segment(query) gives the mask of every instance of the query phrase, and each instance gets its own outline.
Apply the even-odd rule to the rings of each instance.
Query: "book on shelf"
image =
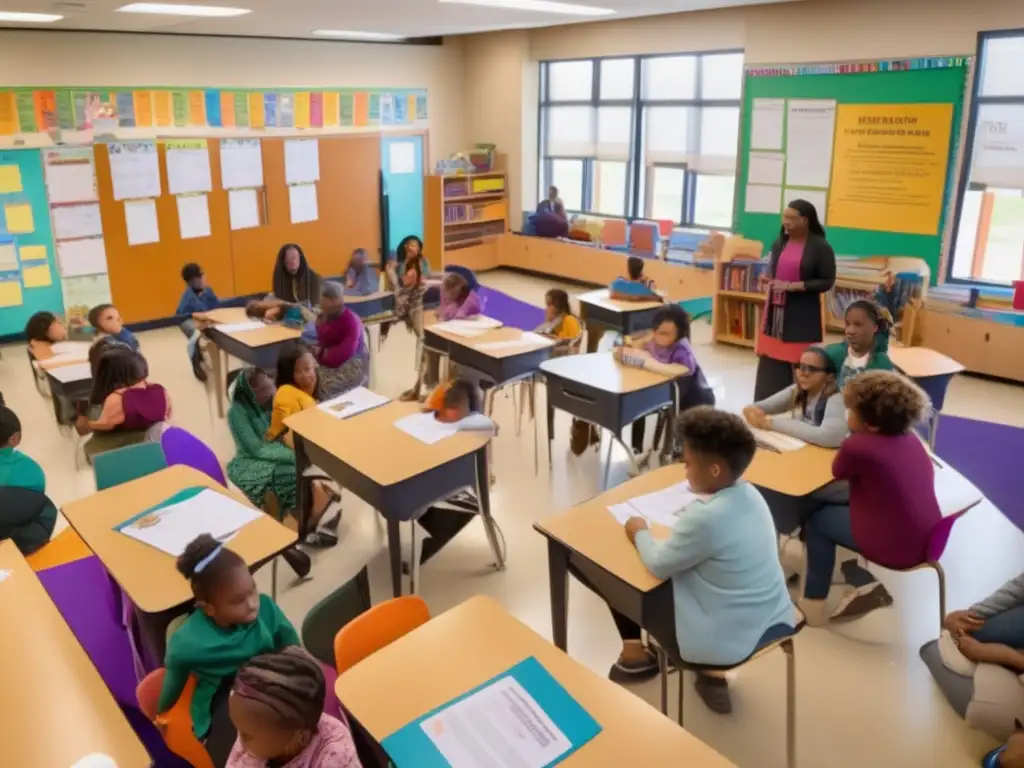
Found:
[[[737,291],[754,293],[760,291],[758,284],[760,277],[766,273],[769,265],[763,261],[755,262],[731,262],[723,265],[721,290]]]
[[[728,302],[724,308],[725,316],[725,325],[726,331],[729,335],[749,340],[755,340],[758,328],[758,321],[760,314],[760,305],[751,301]]]

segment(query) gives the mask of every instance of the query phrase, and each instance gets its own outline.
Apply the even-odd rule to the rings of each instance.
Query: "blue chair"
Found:
[[[466,267],[457,265],[445,266],[445,272],[456,274],[462,277],[467,283],[470,290],[475,291],[479,289],[479,282],[474,272]]]
[[[164,469],[168,466],[161,444],[154,442],[144,442],[96,455],[92,460],[97,489],[99,491],[140,478]]]

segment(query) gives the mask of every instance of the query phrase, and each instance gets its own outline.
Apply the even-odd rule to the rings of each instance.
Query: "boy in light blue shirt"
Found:
[[[668,539],[653,539],[644,518],[629,518],[624,528],[646,567],[658,578],[671,579],[675,611],[675,638],[656,638],[668,652],[690,663],[729,666],[749,657],[759,646],[792,633],[796,624],[796,611],[789,596],[778,555],[776,534],[768,506],[754,486],[740,479],[757,451],[755,439],[740,417],[704,405],[687,410],[680,418],[678,433],[691,492],[708,497],[694,502],[681,511]],[[640,627],[634,624],[635,631],[623,634],[625,616],[614,616],[624,640],[624,649],[616,668],[644,675],[643,668],[655,660],[640,643]],[[726,678],[698,673],[695,688],[711,710],[725,715],[732,710]]]

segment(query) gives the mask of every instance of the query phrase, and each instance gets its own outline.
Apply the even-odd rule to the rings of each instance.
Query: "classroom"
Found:
[[[1024,2],[903,0],[380,0],[376,3],[10,0],[0,4],[0,699],[0,764],[33,768],[461,768],[583,766],[1024,768],[1024,106]]]

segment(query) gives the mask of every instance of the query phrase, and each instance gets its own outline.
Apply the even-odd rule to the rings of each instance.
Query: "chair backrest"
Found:
[[[479,282],[474,272],[466,267],[458,265],[449,265],[445,267],[445,272],[457,274],[463,278],[467,283],[470,289],[474,291],[478,290],[479,286]]]
[[[164,431],[161,437],[161,444],[168,466],[183,465],[191,467],[205,474],[223,486],[227,486],[225,475],[217,457],[211,448],[198,438],[186,430],[178,427],[171,427]]]
[[[365,658],[429,621],[430,615],[426,602],[420,596],[410,595],[391,599],[375,606],[350,622],[337,633],[334,642],[335,665],[340,675]]]
[[[940,519],[933,528],[929,537],[927,552],[927,561],[936,563],[941,557],[947,545],[953,527],[957,520],[979,502],[975,502],[964,509]]]
[[[621,219],[606,219],[603,224],[601,230],[600,237],[602,245],[610,247],[621,246],[625,246],[627,242],[627,225],[625,221]]]
[[[307,613],[302,623],[301,632],[303,646],[315,657],[333,668],[335,661],[334,643],[339,631],[348,624],[371,608],[368,573],[365,567],[358,575],[324,598]]]
[[[179,698],[169,710],[163,713],[158,713],[158,702],[166,671],[162,667],[148,674],[137,686],[136,695],[139,708],[150,720],[159,723],[164,740],[169,750],[188,762],[195,768],[213,768],[213,762],[202,743],[195,737],[191,715],[191,706],[197,682],[194,675],[190,675],[183,691]]]
[[[631,250],[653,254],[656,250],[659,236],[657,223],[648,221],[635,221],[631,223],[629,230],[630,234],[630,240],[629,245]]]
[[[160,471],[168,466],[161,444],[154,442],[143,442],[99,454],[92,458],[97,490],[103,490]]]

